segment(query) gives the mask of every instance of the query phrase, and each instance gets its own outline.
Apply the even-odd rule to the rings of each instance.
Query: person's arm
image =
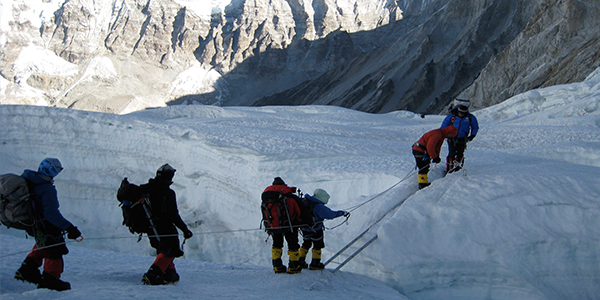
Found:
[[[53,225],[60,229],[65,230],[74,225],[65,218],[64,218],[59,209],[59,205],[56,188],[50,184],[38,187],[38,190],[42,192],[40,192],[40,200],[44,219]]]
[[[477,134],[479,129],[478,122],[477,118],[473,115],[471,115],[470,123],[471,131],[469,139],[472,140]]]
[[[167,207],[167,212],[171,221],[178,228],[184,233],[184,238],[189,238],[193,235],[185,223],[182,219],[179,213],[176,200],[176,194],[171,190],[169,194],[165,199]]]
[[[334,211],[330,209],[326,206],[322,204],[318,204],[314,206],[314,211],[317,216],[322,219],[333,219],[341,216],[344,215],[344,211]]]
[[[440,151],[444,140],[443,133],[441,129],[438,129],[430,135],[427,141],[426,147],[427,149],[427,153],[431,159],[434,159],[439,158]]]

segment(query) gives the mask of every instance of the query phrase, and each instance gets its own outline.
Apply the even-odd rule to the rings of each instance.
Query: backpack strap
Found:
[[[286,198],[285,194],[282,198],[281,202],[283,207],[284,207],[285,213],[285,217],[287,218],[290,231],[293,231],[293,226],[291,217],[289,211],[289,207],[286,200],[287,200],[287,196]],[[280,216],[280,228],[282,227],[281,220],[281,213]]]
[[[270,229],[269,224],[272,224],[273,218],[269,207],[267,203],[263,202],[261,203],[262,219],[262,223],[267,231]]]

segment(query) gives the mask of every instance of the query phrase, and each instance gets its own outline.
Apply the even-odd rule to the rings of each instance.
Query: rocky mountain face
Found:
[[[252,0],[194,1],[190,0],[8,0],[2,4],[0,35],[0,103],[33,104],[120,113],[169,104],[266,105],[320,104],[341,106],[374,113],[403,109],[424,113],[439,113],[459,94],[470,97],[475,107],[483,107],[500,102],[525,90],[550,85],[580,81],[600,65],[598,13],[600,4],[597,0]]]
[[[515,95],[531,89],[581,81],[594,70],[600,66],[600,19],[598,15],[600,11],[600,1],[554,0],[539,1],[533,8],[533,12],[529,18],[526,28],[518,34],[506,49],[493,57],[474,82],[460,95],[471,98],[475,107],[484,107],[499,103]]]

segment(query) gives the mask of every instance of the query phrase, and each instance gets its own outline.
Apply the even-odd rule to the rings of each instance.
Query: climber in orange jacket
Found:
[[[428,175],[430,163],[432,161],[437,164],[441,162],[440,155],[441,146],[446,138],[451,138],[457,135],[458,129],[451,125],[446,127],[429,131],[422,136],[412,147],[414,156],[416,160],[418,171],[418,176],[419,190],[431,184],[428,181]]]

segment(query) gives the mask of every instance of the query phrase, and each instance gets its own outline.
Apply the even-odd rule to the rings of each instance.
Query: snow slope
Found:
[[[345,299],[349,298],[414,299],[599,299],[600,291],[600,129],[600,70],[583,82],[531,91],[484,110],[474,112],[482,128],[466,152],[466,170],[442,178],[443,165],[432,167],[431,186],[418,192],[410,146],[425,132],[439,127],[444,116],[421,117],[405,111],[380,115],[368,114],[335,107],[314,106],[245,108],[241,107],[184,106],[161,108],[119,115],[30,106],[0,106],[0,172],[20,173],[48,156],[60,158],[66,169],[55,179],[63,214],[80,228],[85,238],[81,243],[70,243],[63,278],[73,284],[73,290],[61,293],[39,290],[11,278],[33,242],[20,231],[1,229],[0,292],[3,298],[127,298],[264,298],[277,293],[289,298]],[[310,193],[316,188],[325,188],[332,196],[329,207],[353,212],[347,223],[340,219],[328,221],[323,256],[325,260],[366,228],[379,238],[338,273],[327,271],[275,276],[270,269],[270,240],[260,227],[259,195],[279,175],[288,183]],[[183,279],[176,286],[148,287],[139,285],[140,276],[152,263],[152,250],[144,238],[140,243],[121,225],[121,214],[114,195],[123,176],[142,184],[166,161],[177,169],[174,186],[182,216],[187,223],[203,222],[184,246],[185,258],[175,260]],[[385,282],[385,286],[362,275]]]
[[[1,274],[1,298],[6,300],[45,299],[226,299],[263,299],[276,293],[280,299],[407,299],[383,283],[364,276],[345,272],[341,272],[334,275],[329,272],[307,272],[298,276],[274,274],[271,269],[259,266],[216,263],[191,260],[175,261],[182,279],[176,285],[160,286],[144,286],[139,283],[140,277],[152,262],[152,257],[90,249],[69,245],[71,251],[65,258],[67,272],[62,277],[71,283],[73,289],[62,293],[45,289],[35,289],[34,285],[12,279],[12,270],[18,269],[21,258],[3,258],[0,265],[4,271]],[[31,241],[7,235],[1,235],[0,250],[4,253],[31,247]]]

